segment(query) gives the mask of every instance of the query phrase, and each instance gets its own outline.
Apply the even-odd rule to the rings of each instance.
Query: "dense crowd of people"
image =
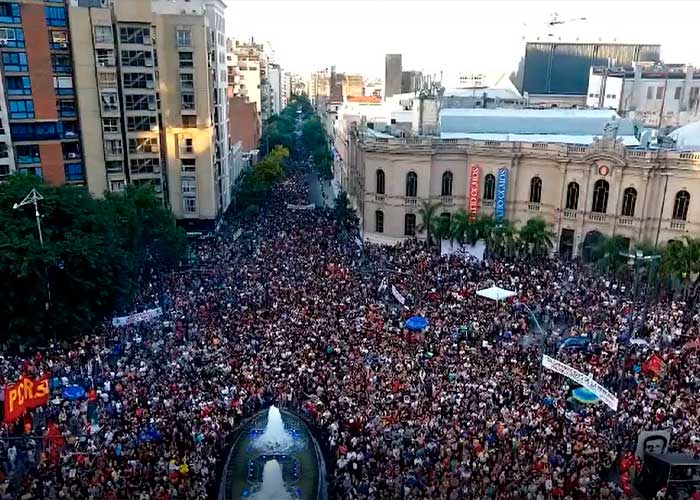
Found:
[[[52,401],[2,429],[0,498],[47,499],[202,499],[217,495],[217,468],[240,420],[273,404],[301,411],[314,423],[335,463],[329,464],[332,495],[340,499],[583,499],[632,498],[629,485],[639,466],[634,460],[620,461],[642,430],[672,429],[671,450],[698,455],[700,451],[700,377],[697,344],[699,315],[683,303],[665,297],[650,304],[642,318],[640,306],[632,307],[629,287],[556,260],[468,261],[461,257],[441,257],[417,240],[390,247],[363,244],[339,229],[331,210],[286,210],[286,203],[307,204],[309,191],[302,174],[294,174],[281,184],[254,220],[226,224],[215,237],[195,243],[197,266],[151,279],[134,310],[163,306],[164,316],[150,322],[118,328],[104,324],[94,335],[46,352],[0,359],[3,383],[13,383],[22,373],[34,377],[49,373]],[[572,385],[563,376],[545,370],[539,383],[538,333],[525,304],[540,318],[549,352],[615,391],[623,380],[618,414],[601,404],[580,405],[571,400]],[[517,291],[516,298],[496,305],[474,292],[493,284]],[[586,336],[595,348],[572,350],[556,348],[564,336]],[[74,383],[86,388],[87,397],[69,401],[61,397],[61,387]],[[427,318],[430,327],[417,333],[404,328],[404,321],[413,314]],[[663,373],[646,370],[645,363],[653,353],[664,361]],[[634,335],[645,342],[621,343],[631,320],[638,326]],[[406,300],[403,305],[396,300],[392,287]]]

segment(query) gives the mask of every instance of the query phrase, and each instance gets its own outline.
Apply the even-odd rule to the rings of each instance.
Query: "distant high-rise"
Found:
[[[409,93],[417,91],[418,83],[422,76],[422,72],[416,71],[410,70],[412,71],[402,71],[401,93]]]
[[[389,97],[401,93],[402,87],[402,54],[386,54],[385,59],[385,97]]]

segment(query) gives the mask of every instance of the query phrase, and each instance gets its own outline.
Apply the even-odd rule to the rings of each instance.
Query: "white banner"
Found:
[[[475,258],[479,261],[483,261],[486,245],[484,240],[479,240],[473,245],[468,245],[466,244],[462,245],[455,241],[445,240],[441,240],[441,256],[452,255],[456,255],[461,256],[466,259],[470,256]]]
[[[393,284],[391,290],[393,295],[396,299],[401,305],[405,305],[405,299],[401,294],[396,288]]]
[[[139,323],[145,321],[149,321],[158,317],[162,316],[163,313],[161,307],[156,308],[144,311],[127,316],[121,317],[115,317],[112,321],[112,325],[117,327],[122,326]]]
[[[289,204],[289,202],[286,206],[287,209],[292,210],[311,210],[315,208],[315,204],[312,204],[314,203],[304,205],[300,204]]]
[[[542,362],[543,367],[563,375],[584,387],[596,395],[602,401],[613,410],[617,412],[618,404],[618,399],[608,390],[597,382],[591,377],[579,371],[574,368],[546,355],[543,355]]]
[[[241,228],[239,228],[233,235],[233,241],[237,241],[237,239],[239,239],[243,232]]]

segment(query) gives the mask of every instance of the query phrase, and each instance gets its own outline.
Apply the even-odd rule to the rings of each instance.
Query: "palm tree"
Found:
[[[529,220],[519,231],[519,238],[523,245],[525,250],[532,255],[542,255],[547,253],[553,246],[554,233],[549,228],[547,223],[542,219],[538,217]]]
[[[617,273],[626,266],[627,258],[625,255],[628,249],[628,244],[622,236],[617,235],[613,237],[601,234],[597,239],[592,249],[591,256],[592,260],[601,271],[606,272]]]
[[[511,221],[507,220],[501,220],[491,229],[490,237],[487,241],[487,246],[493,254],[504,256],[511,256],[514,252],[517,246],[517,230]]]
[[[472,221],[472,217],[462,209],[452,216],[451,232],[450,239],[453,241],[457,241],[461,244],[466,244],[473,245],[479,238],[478,226]]]
[[[696,239],[686,236],[681,240],[674,240],[669,243],[663,253],[661,268],[661,272],[668,277],[678,279],[682,285],[683,289],[683,298],[687,297],[692,285],[693,297],[700,282],[700,276],[696,276],[693,283],[693,275],[700,273],[700,239]]]
[[[427,231],[427,243],[429,247],[432,246],[432,237],[437,217],[437,210],[440,206],[440,203],[431,203],[428,201],[423,200],[419,209],[418,212],[421,217],[421,221],[416,228],[418,232]]]

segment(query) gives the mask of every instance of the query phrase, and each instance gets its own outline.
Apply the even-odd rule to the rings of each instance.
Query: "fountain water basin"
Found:
[[[253,443],[253,447],[259,450],[267,452],[283,453],[290,450],[294,447],[294,439],[290,433],[286,430],[284,424],[280,410],[276,406],[271,406],[268,411],[267,423],[264,431]]]
[[[292,500],[293,498],[288,491],[284,483],[282,467],[278,461],[273,459],[266,462],[263,469],[263,478],[261,486],[258,491],[251,495],[251,500]]]

